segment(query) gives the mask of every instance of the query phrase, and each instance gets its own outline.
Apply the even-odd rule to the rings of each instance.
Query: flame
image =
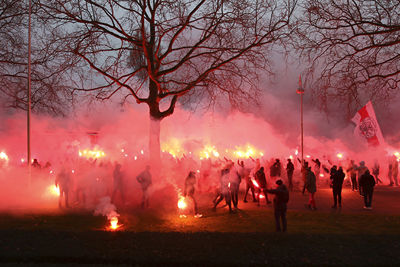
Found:
[[[80,157],[84,157],[88,159],[91,158],[101,158],[106,156],[105,152],[101,150],[96,147],[92,150],[89,149],[79,150],[79,155]]]
[[[342,153],[338,153],[337,156],[339,159],[343,158],[343,154]]]
[[[60,195],[60,189],[59,187],[54,185],[51,185],[47,187],[47,190],[50,194],[51,195],[59,197]]]
[[[257,149],[252,145],[251,144],[247,144],[247,145],[243,147],[238,146],[234,147],[236,148],[236,151],[233,152],[234,156],[238,157],[239,158],[247,158],[253,157],[264,156],[264,153],[261,151]]]
[[[397,156],[397,161],[400,162],[400,153],[396,151],[396,152],[393,153],[396,158]]]
[[[320,173],[319,177],[320,175],[320,177],[324,177],[324,174]]]
[[[200,160],[201,159],[205,158],[207,159],[211,157],[212,156],[216,158],[217,158],[221,155],[220,154],[215,147],[215,146],[210,145],[206,145],[199,153]]]
[[[179,209],[182,210],[186,208],[187,206],[187,204],[185,198],[186,197],[180,196],[178,201],[178,205],[177,203]]]
[[[1,152],[0,153],[0,159],[7,161],[9,160],[9,158],[7,154],[3,151]]]
[[[183,155],[183,151],[182,147],[181,140],[180,140],[176,138],[172,138],[167,141],[168,142],[163,142],[161,145],[162,152],[164,153],[168,153],[175,158],[177,157],[181,157]]]
[[[254,186],[258,188],[260,187],[259,184],[255,181],[256,180],[252,178],[251,180]]]
[[[118,217],[114,216],[115,217],[111,217],[110,220],[110,228],[111,230],[115,230],[119,228],[121,226],[118,223]]]

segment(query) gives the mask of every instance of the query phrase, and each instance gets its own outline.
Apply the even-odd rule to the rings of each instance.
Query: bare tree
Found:
[[[380,0],[344,0],[340,1],[330,0],[306,0],[301,3],[303,15],[298,22],[298,38],[295,43],[297,48],[301,53],[301,59],[307,59],[310,63],[308,81],[323,109],[328,109],[328,103],[336,103],[341,102],[346,104],[349,116],[368,99],[379,102],[386,102],[398,92],[400,77],[400,1]]]
[[[38,10],[34,4],[33,14],[32,29],[32,109],[38,112],[42,112],[59,115],[65,113],[68,109],[70,105],[68,100],[71,100],[70,90],[72,86],[69,75],[73,75],[70,70],[77,65],[70,53],[66,54],[63,48],[63,43],[55,39],[55,29],[50,29],[37,15]],[[27,64],[28,36],[27,32],[28,24],[28,6],[27,1],[13,0],[5,0],[0,2],[0,96],[6,108],[20,109],[27,110]]]
[[[151,121],[150,138],[150,153],[154,159],[159,158],[160,152],[159,136],[160,130],[160,121],[173,113],[178,99],[206,98],[211,104],[221,97],[228,98],[232,105],[239,105],[244,101],[256,101],[260,90],[257,83],[258,73],[261,69],[270,71],[269,52],[275,44],[282,42],[290,32],[289,24],[296,2],[292,0],[272,1],[258,0],[101,0],[41,0],[41,6],[57,28],[63,26],[66,32],[61,38],[69,42],[71,51],[78,55],[94,70],[104,77],[103,83],[95,87],[81,88],[87,91],[95,91],[98,98],[107,99],[120,92],[126,97],[132,96],[137,102],[148,104]]]

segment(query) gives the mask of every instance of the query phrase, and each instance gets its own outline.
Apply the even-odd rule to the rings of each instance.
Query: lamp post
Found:
[[[28,93],[27,91],[28,98],[27,103],[28,101],[27,112],[27,158],[29,183],[30,185],[31,179],[31,144],[30,140],[31,134],[31,85],[31,18],[32,4],[31,0],[29,0],[29,11],[28,32]]]
[[[297,90],[296,91],[300,96],[300,106],[301,124],[301,162],[302,168],[304,165],[304,143],[303,124],[303,100],[304,90],[302,86],[301,74],[299,77],[299,86]]]

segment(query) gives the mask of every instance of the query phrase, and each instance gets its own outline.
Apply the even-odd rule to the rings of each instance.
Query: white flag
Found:
[[[367,141],[370,146],[376,146],[383,145],[384,141],[383,136],[378,123],[376,117],[371,101],[369,101],[365,106],[358,111],[352,119],[352,120],[356,125],[354,132],[355,135],[361,137]]]

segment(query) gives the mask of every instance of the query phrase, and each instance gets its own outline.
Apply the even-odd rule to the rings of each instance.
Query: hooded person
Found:
[[[289,192],[287,188],[283,183],[284,182],[280,179],[279,178],[276,182],[277,187],[275,188],[277,189],[272,189],[266,190],[267,193],[274,194],[275,196],[273,202],[274,210],[274,214],[276,226],[276,231],[278,232],[282,232],[280,231],[286,232],[287,228],[287,220],[286,218],[287,204],[289,200]],[[281,221],[282,223],[282,228],[281,225]]]

